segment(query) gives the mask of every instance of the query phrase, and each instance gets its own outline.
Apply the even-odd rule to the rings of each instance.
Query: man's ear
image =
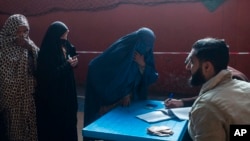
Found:
[[[202,69],[203,73],[207,80],[208,79],[209,79],[214,76],[214,67],[210,61],[204,61],[202,64]]]

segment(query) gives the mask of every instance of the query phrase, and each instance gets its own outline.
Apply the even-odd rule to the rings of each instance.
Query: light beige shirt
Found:
[[[222,71],[203,85],[199,94],[199,96],[194,103],[191,110],[190,115],[190,119],[188,129],[189,133],[191,137],[194,141],[229,141],[230,133],[229,135],[230,124],[250,124],[250,83],[243,81],[232,79],[232,75],[230,71],[226,70],[222,70]]]

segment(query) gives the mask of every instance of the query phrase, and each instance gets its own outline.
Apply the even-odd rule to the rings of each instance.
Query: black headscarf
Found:
[[[71,57],[76,55],[75,47],[67,40],[63,39],[61,39],[61,37],[68,29],[68,28],[64,23],[60,21],[55,21],[57,22],[53,22],[49,27],[44,37],[41,45],[40,50],[38,57],[38,67],[38,73],[51,73],[50,69],[51,70],[55,70],[57,66],[64,64],[62,63],[67,63],[66,59],[69,59],[64,57],[64,54],[62,50],[62,46],[64,46],[67,51],[67,58],[69,54]],[[41,72],[39,72],[39,71],[43,71]]]
[[[68,28],[65,24],[59,21],[56,21],[50,25],[43,39],[38,56],[37,67],[37,83],[36,96],[37,118],[37,123],[39,139],[40,141],[55,140],[64,140],[77,141],[77,133],[76,126],[77,120],[76,116],[77,110],[77,95],[75,85],[75,81],[73,68],[67,60],[67,56],[75,56],[75,48],[71,45],[69,41],[61,39],[62,35],[67,32]],[[67,51],[65,52],[63,51],[63,47]],[[50,136],[52,132],[54,136]],[[50,126],[53,124],[54,126]]]

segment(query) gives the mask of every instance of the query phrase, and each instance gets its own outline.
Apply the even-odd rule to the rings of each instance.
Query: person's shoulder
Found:
[[[248,93],[250,93],[250,83],[248,82],[235,79],[231,79],[233,80],[229,81],[222,86],[218,87],[215,89],[213,89],[208,92],[202,97],[200,101],[208,105],[216,105],[214,106],[218,107],[222,106],[223,108],[223,103],[228,103],[232,102],[232,99],[235,99],[246,96],[245,94]],[[250,99],[250,95],[246,97],[249,97]]]
[[[245,74],[238,70],[230,66],[228,66],[228,70],[230,70],[232,74],[232,78],[235,79],[241,80],[244,81],[249,82],[249,80],[247,76]]]
[[[249,89],[250,89],[250,83],[248,81],[244,81],[236,79],[233,79],[231,83],[232,85],[232,89],[239,91],[242,90],[240,91],[245,92]],[[250,91],[249,92],[250,94]]]

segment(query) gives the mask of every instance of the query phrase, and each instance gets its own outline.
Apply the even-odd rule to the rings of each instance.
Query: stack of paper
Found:
[[[189,113],[191,109],[191,107],[182,107],[180,108],[164,109],[157,109],[154,111],[143,114],[137,115],[136,117],[145,121],[148,122],[152,123],[153,122],[157,122],[170,119],[173,118],[177,118],[181,120],[188,120],[189,118]]]
[[[147,122],[156,122],[166,120],[172,118],[172,117],[159,110],[157,111],[155,111],[139,115],[137,115],[137,117]]]
[[[181,108],[175,108],[169,109],[169,115],[171,115],[171,114],[175,117],[176,117],[181,120],[189,120],[189,113],[191,109],[191,107],[183,107]]]

